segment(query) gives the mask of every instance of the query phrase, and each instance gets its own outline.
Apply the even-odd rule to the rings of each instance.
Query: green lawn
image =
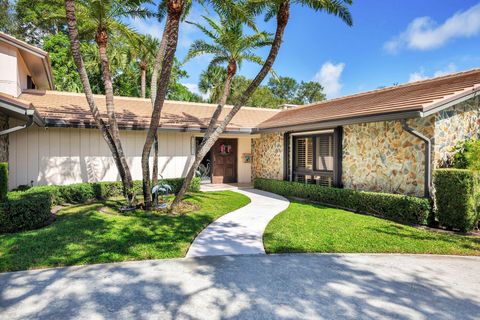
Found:
[[[287,210],[275,217],[267,227],[264,236],[264,245],[268,253],[303,252],[348,253],[398,253],[472,255],[480,255],[480,238],[457,235],[425,230],[400,224],[379,218],[352,213],[347,211],[298,202],[292,202]]]
[[[121,201],[111,201],[71,207],[60,211],[56,221],[49,226],[41,229],[12,234],[0,235],[0,272],[37,268],[134,260],[183,257],[193,239],[204,227],[217,218],[249,203],[249,198],[238,193],[226,191],[222,192],[189,194],[186,200],[199,206],[200,210],[176,216],[154,212],[150,213],[141,211],[119,214],[117,209]],[[108,214],[97,210],[106,206],[109,210],[102,210],[113,214]]]

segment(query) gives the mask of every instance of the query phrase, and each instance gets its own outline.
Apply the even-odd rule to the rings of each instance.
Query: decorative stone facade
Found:
[[[266,134],[262,134],[259,138],[252,139],[252,178],[265,178],[282,180],[284,176],[284,137],[283,133],[270,133]]]
[[[480,138],[480,98],[476,97],[449,108],[436,114],[434,159],[437,167],[447,166],[450,162],[453,148],[457,143],[470,138]]]
[[[424,167],[424,142],[403,130],[400,121],[389,121],[387,122],[380,122],[350,125],[344,126],[343,142],[342,181],[345,188],[369,191],[377,191],[406,194],[422,196],[424,192]],[[418,130],[429,137],[433,137],[434,131],[434,116],[423,119],[415,119],[408,122],[409,126]]]
[[[9,139],[8,135],[4,135],[0,136],[0,162],[8,162],[9,156],[9,152],[8,154],[9,148]],[[7,116],[1,113],[0,114],[0,131],[5,130],[9,128],[9,120]]]

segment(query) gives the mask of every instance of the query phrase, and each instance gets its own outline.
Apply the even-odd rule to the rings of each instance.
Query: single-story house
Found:
[[[270,109],[243,107],[207,156],[204,165],[210,168],[207,179],[213,183],[229,182],[250,183],[254,177],[280,179],[362,190],[390,192],[422,196],[428,195],[432,168],[445,165],[449,161],[454,145],[467,138],[480,136],[480,99],[477,95],[480,88],[480,68],[450,75],[371,91],[301,106],[288,106],[282,109]],[[107,146],[94,125],[84,94],[54,91],[48,53],[0,32],[0,141],[0,161],[8,161],[10,168],[10,188],[33,184],[67,184],[91,181],[110,181],[120,179]],[[165,177],[180,177],[185,175],[193,160],[197,144],[207,126],[216,106],[211,104],[165,101],[159,132],[159,171]],[[140,159],[151,112],[150,100],[130,97],[115,97],[115,105],[123,144],[134,179],[141,179]],[[96,100],[101,111],[105,112],[105,96],[97,95]],[[223,116],[231,107],[226,105]]]

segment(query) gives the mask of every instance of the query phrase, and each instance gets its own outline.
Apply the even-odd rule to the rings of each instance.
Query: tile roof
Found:
[[[292,108],[282,111],[260,124],[259,129],[283,128],[292,126],[310,124],[320,124],[340,120],[360,118],[375,115],[413,111],[426,112],[437,106],[444,104],[463,95],[480,90],[480,69],[472,70],[426,80],[366,92]]]
[[[82,127],[89,127],[95,125],[84,94],[53,91],[25,90],[18,98],[32,103],[41,116],[45,119],[47,124],[55,124]],[[191,129],[206,128],[217,105],[211,104],[169,101],[165,101],[160,122],[162,128],[183,129]],[[115,97],[114,100],[118,123],[121,128],[143,129],[149,126],[152,109],[149,99],[126,97]],[[243,107],[232,120],[227,129],[232,131],[244,129],[251,129],[256,127],[261,123],[279,112],[279,110],[258,108]],[[101,112],[106,118],[105,95],[95,95],[95,100]],[[221,120],[232,107],[226,106],[220,117]]]

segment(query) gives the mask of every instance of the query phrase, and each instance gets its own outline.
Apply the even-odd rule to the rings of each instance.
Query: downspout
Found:
[[[402,119],[400,120],[403,129],[411,134],[416,137],[422,140],[425,144],[425,179],[424,194],[426,198],[431,198],[431,188],[432,184],[431,183],[432,179],[431,168],[431,147],[432,143],[430,139],[421,133],[414,129],[408,126],[406,119]]]
[[[21,130],[29,128],[34,122],[34,116],[33,111],[30,115],[30,112],[26,112],[27,117],[28,115],[28,119],[27,121],[24,125],[18,126],[1,131],[0,132],[0,136],[8,134]]]

